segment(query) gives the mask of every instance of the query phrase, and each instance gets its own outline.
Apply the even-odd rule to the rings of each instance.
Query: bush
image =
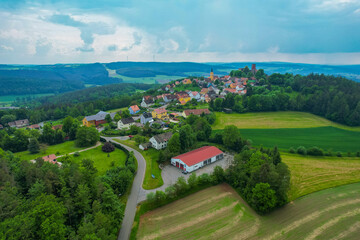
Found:
[[[79,157],[80,155],[80,153],[79,152],[75,152],[74,155],[75,157]]]
[[[306,148],[302,146],[299,146],[296,151],[298,154],[305,155],[307,154]]]
[[[342,156],[341,152],[337,152],[336,155],[338,157],[342,157]]]
[[[293,153],[292,154],[296,153],[295,149],[292,147],[289,149],[289,153]]]
[[[111,143],[107,142],[102,146],[102,151],[108,153],[109,153],[115,150],[114,144],[113,146]]]
[[[356,157],[360,157],[360,152],[357,152],[356,155]]]
[[[323,150],[315,146],[313,147],[312,147],[307,150],[307,154],[309,155],[316,156],[323,156],[324,154]]]

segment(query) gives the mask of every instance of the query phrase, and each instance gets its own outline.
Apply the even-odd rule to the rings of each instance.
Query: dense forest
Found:
[[[118,199],[117,195],[125,193],[131,182],[134,172],[134,156],[130,153],[125,167],[114,167],[108,170],[105,175],[99,176],[91,160],[83,159],[81,165],[62,159],[63,164],[61,168],[57,165],[45,162],[40,158],[34,163],[20,160],[11,154],[5,153],[0,148],[0,239],[7,239],[115,239],[124,214],[125,205]]]
[[[45,120],[53,120],[63,118],[67,116],[78,117],[94,114],[101,110],[105,111],[111,109],[127,107],[132,103],[136,103],[142,100],[142,92],[135,92],[138,90],[154,92],[156,90],[150,90],[156,85],[121,83],[104,86],[94,87],[50,97],[44,97],[33,100],[29,102],[18,102],[18,106],[26,106],[27,108],[8,110],[0,110],[0,124],[4,125],[8,122],[20,119],[29,119],[31,123],[38,123]]]
[[[12,66],[2,65],[0,68],[0,95],[28,94],[49,93],[60,93],[85,88],[85,84],[89,84],[102,85],[114,83],[120,83],[119,79],[109,77],[108,72],[103,65],[99,63],[91,64],[48,65],[30,66]]]
[[[258,78],[260,86],[252,87],[247,85],[247,94],[243,96],[233,94],[229,94],[223,99],[218,98],[210,103],[210,109],[217,111],[221,111],[227,108],[239,113],[246,112],[277,111],[285,111],[289,110],[309,112],[326,118],[336,122],[352,126],[360,126],[360,83],[355,82],[341,77],[329,76],[322,74],[312,74],[305,76],[288,74],[273,74],[268,77]],[[237,76],[243,74],[235,71],[231,73]]]

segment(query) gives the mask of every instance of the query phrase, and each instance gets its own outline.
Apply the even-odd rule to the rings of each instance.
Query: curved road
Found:
[[[114,143],[119,144],[128,150],[133,152],[137,160],[138,164],[138,168],[132,186],[130,194],[128,198],[125,210],[124,218],[123,219],[121,228],[118,236],[118,240],[125,240],[129,239],[134,219],[137,205],[138,201],[138,197],[142,188],[142,184],[144,179],[145,174],[146,164],[145,160],[141,154],[136,150],[118,142],[112,140],[112,137],[102,137],[105,139]]]

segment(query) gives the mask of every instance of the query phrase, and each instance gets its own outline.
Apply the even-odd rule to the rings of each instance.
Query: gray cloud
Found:
[[[128,51],[132,49],[136,46],[139,46],[140,45],[142,40],[142,36],[141,36],[136,32],[133,33],[134,42],[129,46],[125,47],[120,50],[124,51]]]

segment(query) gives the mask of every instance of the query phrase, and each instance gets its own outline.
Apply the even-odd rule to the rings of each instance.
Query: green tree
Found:
[[[243,148],[244,144],[240,136],[240,133],[237,127],[233,125],[230,125],[225,127],[223,135],[223,141],[224,145],[230,149],[234,150],[234,151],[238,152]]]
[[[39,153],[40,149],[40,147],[39,143],[36,138],[31,138],[28,146],[28,149],[31,154]]]
[[[105,117],[106,122],[108,123],[112,122],[112,119],[110,114],[107,114]]]
[[[180,137],[179,133],[174,133],[169,141],[167,148],[169,149],[169,151],[175,155],[179,154],[181,152],[181,148]]]
[[[267,183],[257,183],[255,187],[252,190],[252,197],[251,202],[254,209],[261,213],[266,213],[270,211],[271,209],[275,207],[276,203],[276,198],[275,191],[271,189],[269,184]]]
[[[116,113],[114,117],[114,121],[117,122],[121,119],[121,117],[119,113]]]
[[[130,111],[128,109],[124,109],[126,110],[123,110],[121,114],[121,118],[127,118],[131,117]]]
[[[63,125],[62,129],[68,136],[69,134],[73,124],[74,120],[71,116],[69,116],[62,120]]]
[[[0,119],[1,124],[6,125],[10,122],[12,122],[16,120],[16,116],[12,114],[5,114],[7,115],[3,115]]]
[[[78,129],[76,136],[76,145],[80,147],[86,147],[95,145],[100,138],[99,134],[96,128],[83,126]]]

